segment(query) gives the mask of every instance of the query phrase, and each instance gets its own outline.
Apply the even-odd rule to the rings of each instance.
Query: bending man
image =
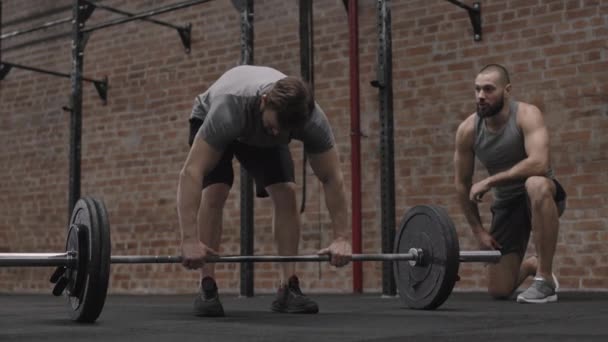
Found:
[[[310,88],[299,79],[287,76],[272,68],[256,66],[238,66],[226,72],[205,92],[196,97],[190,120],[190,151],[179,177],[178,194],[178,211],[182,237],[182,249],[183,265],[188,269],[201,269],[201,291],[195,300],[195,313],[200,316],[224,316],[214,276],[214,263],[204,263],[208,256],[217,254],[221,241],[223,209],[233,181],[232,160],[234,156],[255,180],[257,197],[271,197],[273,205],[273,229],[279,255],[297,255],[300,232],[300,216],[297,208],[293,164],[288,145],[291,139],[301,140],[309,157],[311,167],[323,185],[327,207],[332,218],[333,242],[319,253],[331,254],[331,265],[344,266],[350,261],[351,249],[346,199],[343,184],[343,180],[333,134],[323,111],[313,100]],[[282,263],[280,283],[276,299],[270,308],[276,312],[299,313],[317,313],[318,305],[301,292],[293,263]]]

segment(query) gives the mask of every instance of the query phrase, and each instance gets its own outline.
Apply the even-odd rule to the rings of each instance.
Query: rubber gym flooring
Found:
[[[378,294],[350,295],[311,295],[319,303],[320,311],[317,315],[295,315],[271,313],[269,308],[273,295],[259,295],[252,298],[240,298],[235,295],[221,294],[227,317],[217,318],[199,318],[191,314],[193,296],[133,296],[111,295],[107,298],[103,311],[96,323],[83,325],[69,321],[64,300],[50,295],[28,295],[0,294],[0,341],[181,341],[205,342],[210,341],[311,341],[315,342],[364,341],[384,342],[393,341],[511,341],[519,342],[540,341],[608,341],[608,293],[559,293],[559,303],[541,305],[519,304],[514,301],[493,301],[486,294],[454,292],[441,307],[433,311],[421,311],[404,308],[399,298],[383,298]]]

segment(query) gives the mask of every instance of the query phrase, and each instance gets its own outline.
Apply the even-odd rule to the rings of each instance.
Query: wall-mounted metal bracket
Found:
[[[12,65],[4,63],[0,63],[0,80],[3,80],[10,71],[12,69]]]
[[[178,28],[177,30],[183,45],[186,53],[190,53],[191,49],[191,29],[192,27],[191,22],[184,27]]]
[[[86,22],[91,16],[95,10],[96,8],[94,4],[86,1],[82,1],[84,2],[79,6],[79,9],[80,15],[82,19],[82,23],[80,24],[80,28],[83,29]],[[87,44],[90,37],[90,33],[84,33],[82,37],[82,49],[84,50]]]
[[[100,80],[92,80],[98,94],[103,101],[104,104],[106,104],[107,102],[108,79],[106,75],[103,80],[99,81]]]
[[[89,19],[96,8],[96,7],[93,3],[85,2],[84,4],[79,7],[82,16],[83,22],[85,22]]]
[[[33,67],[16,64],[7,62],[2,62],[0,65],[0,80],[3,80],[12,68],[22,69],[45,74],[66,78],[70,78],[72,76],[70,74],[47,70]],[[97,80],[89,78],[83,77],[83,81],[85,81],[93,83],[97,91],[99,96],[103,101],[105,105],[107,102],[107,98],[108,80],[105,76],[103,80]]]
[[[480,2],[474,2],[472,7],[461,2],[456,0],[445,0],[451,3],[466,10],[467,10],[473,29],[474,35],[474,41],[482,41],[482,34],[481,11],[481,6]]]
[[[247,0],[231,0],[231,2],[234,8],[239,12],[241,12],[245,10],[247,6]]]
[[[349,0],[343,0],[343,4],[346,11],[348,14],[349,9],[348,2],[349,4]]]
[[[380,81],[376,80],[372,80],[371,82],[370,80],[370,85],[375,88],[384,88],[384,86]]]

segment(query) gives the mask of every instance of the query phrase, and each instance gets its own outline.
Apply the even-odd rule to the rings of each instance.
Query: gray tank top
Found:
[[[497,132],[492,132],[488,130],[485,124],[485,120],[481,119],[477,116],[475,119],[475,134],[474,153],[479,160],[487,169],[489,174],[492,175],[509,169],[527,157],[524,142],[524,136],[516,121],[518,106],[518,102],[514,101],[510,101],[509,117],[507,123]],[[525,193],[525,180],[523,179],[512,183],[497,186],[493,188],[495,200],[495,205],[499,205],[504,202],[519,196]],[[547,173],[547,177],[553,178],[553,170],[550,168]]]

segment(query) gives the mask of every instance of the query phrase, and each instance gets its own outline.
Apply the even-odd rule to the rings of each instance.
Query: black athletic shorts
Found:
[[[294,171],[294,165],[288,145],[281,145],[269,147],[258,147],[249,145],[234,141],[225,149],[221,158],[216,166],[203,180],[203,189],[212,184],[221,183],[232,186],[234,178],[234,174],[232,166],[232,160],[235,156],[240,163],[255,180],[257,197],[269,197],[265,189],[269,185],[280,183],[294,182],[295,178]],[[203,121],[193,117],[190,121],[190,126],[189,145],[192,146],[195,137]]]
[[[527,248],[531,231],[531,213],[530,202],[526,193],[505,203],[501,203],[500,206],[493,205],[491,209],[492,213],[492,219],[491,234],[494,238],[502,247],[501,252],[503,256],[510,253],[518,253],[523,260]],[[554,199],[558,208],[558,215],[561,215],[565,209],[566,196],[566,192],[558,181],[553,179],[556,186],[556,193]]]

